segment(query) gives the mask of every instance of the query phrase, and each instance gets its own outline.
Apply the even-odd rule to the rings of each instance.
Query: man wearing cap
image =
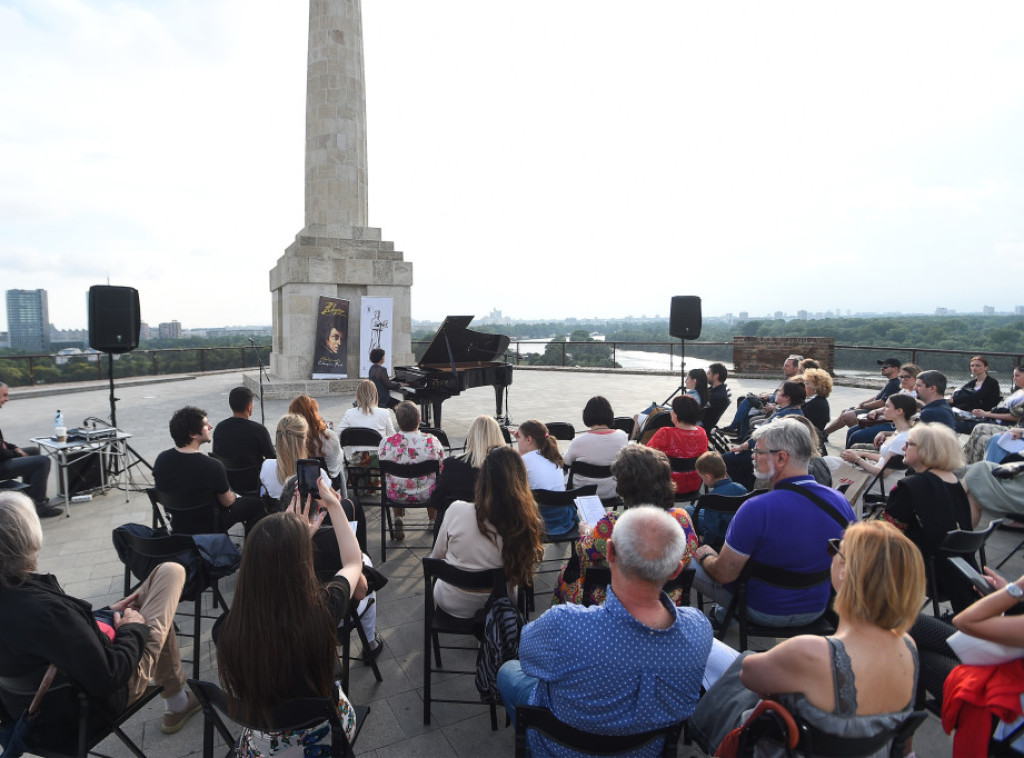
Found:
[[[860,403],[856,406],[845,410],[824,431],[824,438],[828,438],[830,434],[844,426],[851,427],[858,427],[858,417],[874,409],[883,407],[888,397],[900,391],[900,382],[898,377],[901,361],[893,357],[877,361],[880,371],[887,381],[881,390],[871,398]],[[848,436],[846,447],[850,445],[849,436],[852,432]]]

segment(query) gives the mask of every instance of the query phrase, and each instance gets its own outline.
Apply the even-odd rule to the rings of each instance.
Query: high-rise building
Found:
[[[47,291],[42,289],[32,290],[15,289],[6,291],[7,317],[11,348],[15,349],[35,351],[47,351],[50,345],[50,329],[49,325]]]
[[[159,339],[181,339],[181,325],[177,320],[173,320],[170,322],[161,322],[158,326]]]

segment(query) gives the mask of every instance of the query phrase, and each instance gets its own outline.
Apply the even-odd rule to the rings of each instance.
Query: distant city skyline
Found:
[[[414,264],[413,315],[436,320],[450,313],[486,314],[493,308],[538,320],[667,312],[671,295],[700,295],[705,313],[846,312],[1014,311],[1024,258],[1024,4],[1007,0],[983,4],[921,3],[705,5],[646,0],[586,3],[377,0],[362,3],[366,75],[370,221]],[[0,0],[0,212],[0,252],[6,289],[48,289],[52,323],[63,329],[85,327],[87,287],[104,283],[137,287],[145,319],[152,325],[178,318],[185,329],[270,321],[269,271],[302,226],[307,1],[265,0],[256,12],[239,0]]]

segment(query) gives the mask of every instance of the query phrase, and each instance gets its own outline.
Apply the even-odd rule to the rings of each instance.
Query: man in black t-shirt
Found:
[[[224,465],[200,452],[200,446],[211,441],[212,425],[208,422],[205,411],[188,405],[173,414],[169,428],[176,447],[161,452],[156,459],[153,470],[156,489],[181,502],[191,510],[174,510],[170,512],[172,530],[177,533],[188,534],[210,533],[225,530],[235,523],[244,522],[247,533],[256,522],[267,513],[261,497],[240,497],[231,490]],[[221,525],[217,529],[217,515]],[[222,508],[218,515],[216,508]]]
[[[241,386],[232,389],[229,395],[229,404],[233,415],[217,424],[213,432],[212,445],[214,455],[228,459],[243,459],[247,458],[264,460],[276,458],[276,454],[269,432],[263,425],[251,420],[254,394],[248,388]]]

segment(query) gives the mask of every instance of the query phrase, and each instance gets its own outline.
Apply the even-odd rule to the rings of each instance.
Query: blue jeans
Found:
[[[987,444],[984,460],[996,463],[1002,463],[1003,460],[1011,454],[998,445],[998,441],[1001,433],[992,437]]]
[[[884,423],[863,428],[855,427],[851,428],[847,435],[846,448],[849,449],[855,444],[865,443],[872,444],[876,435],[880,432],[887,431],[894,431],[895,427],[890,423]]]
[[[726,610],[732,600],[732,594],[721,584],[710,577],[700,564],[694,564],[695,572],[693,586],[700,594],[713,598],[719,607],[715,614],[717,622],[721,623],[724,619]],[[820,617],[823,611],[788,614],[770,614],[759,611],[748,606],[746,616],[748,620],[758,625],[778,627],[795,626],[801,626],[812,623]]]
[[[497,677],[497,686],[506,710],[514,727],[516,725],[515,708],[520,705],[527,705],[532,694],[539,682],[537,678],[524,674],[519,660],[510,660],[503,664],[499,670]]]
[[[30,485],[27,494],[38,504],[47,502],[46,490],[50,471],[51,461],[49,457],[44,455],[29,455],[12,458],[0,463],[0,478],[21,478],[25,484]]]

